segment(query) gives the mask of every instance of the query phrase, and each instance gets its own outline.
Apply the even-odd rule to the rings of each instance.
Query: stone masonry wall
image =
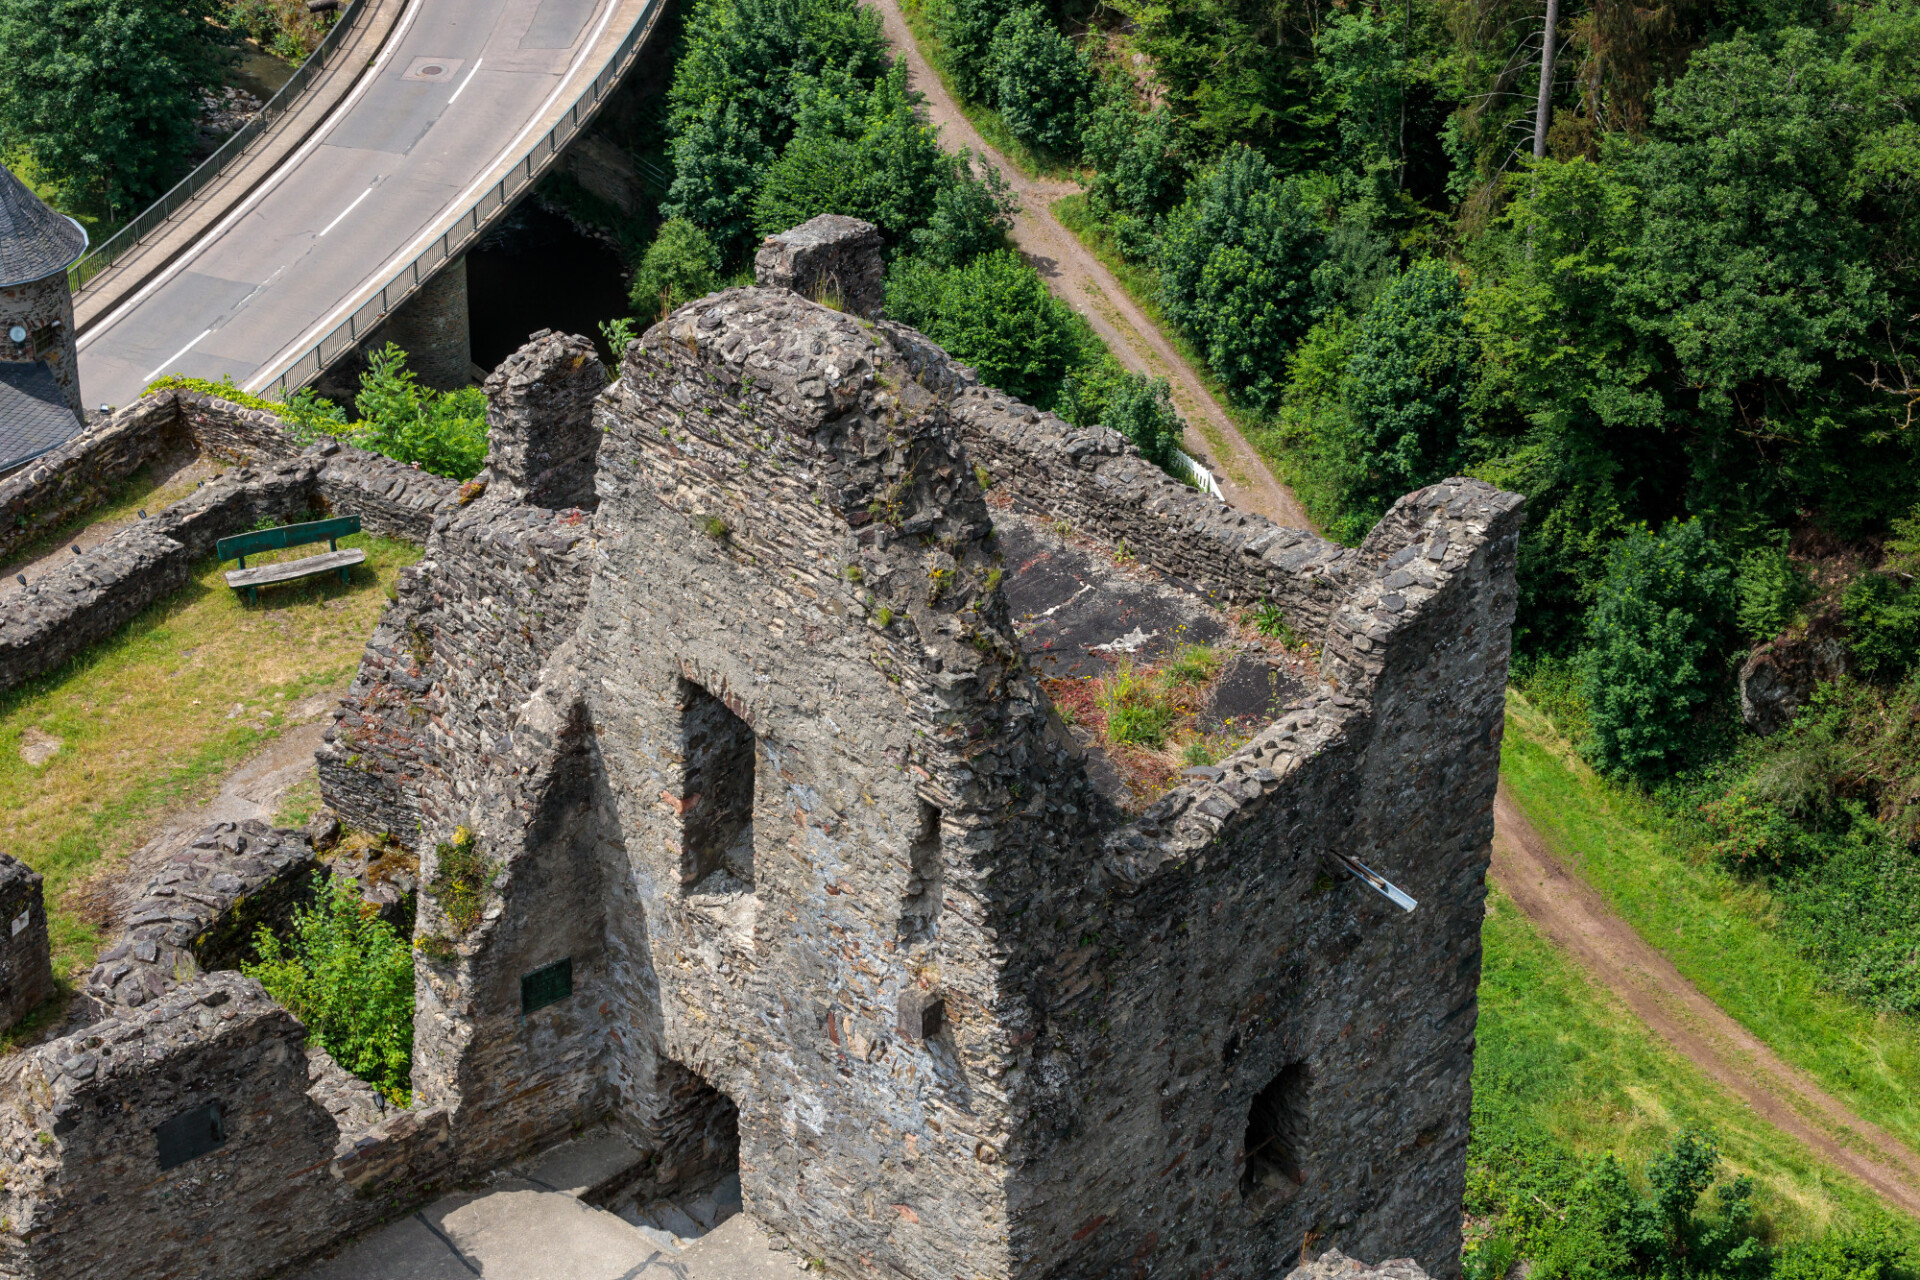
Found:
[[[197,978],[134,1010],[119,1010],[73,1034],[23,1051],[0,1064],[0,1156],[10,1172],[0,1191],[0,1274],[40,1280],[85,1280],[124,1273],[137,1256],[139,1276],[153,1280],[260,1280],[414,1201],[445,1168],[444,1115],[414,1112],[380,1121],[371,1131],[347,1134],[311,1090],[305,1028],[249,978],[223,971]]]
[[[0,560],[10,556],[19,546],[103,503],[121,481],[157,458],[186,445],[187,439],[174,393],[160,393],[143,399],[0,481]]]
[[[54,669],[78,652],[115,632],[150,605],[184,587],[195,565],[213,553],[219,538],[250,529],[262,519],[284,524],[335,514],[360,516],[367,532],[424,542],[435,511],[455,498],[457,483],[330,440],[301,450],[270,413],[240,408],[199,393],[167,390],[145,398],[52,456],[0,485],[0,511],[14,510],[21,539],[102,500],[113,484],[183,441],[242,464],[155,516],[126,529],[11,596],[0,626],[0,691]]]
[[[823,214],[787,231],[765,238],[755,256],[755,280],[762,287],[789,289],[813,301],[837,300],[837,305],[850,314],[877,319],[884,299],[884,264],[881,256],[882,238],[875,224],[842,215]]]
[[[1037,1122],[1020,1160],[1029,1234],[1016,1243],[1042,1275],[1102,1274],[1133,1260],[1182,1258],[1213,1276],[1273,1275],[1309,1231],[1348,1248],[1410,1251],[1436,1275],[1457,1275],[1478,951],[1518,527],[1518,499],[1477,482],[1453,481],[1405,498],[1352,566],[1364,576],[1330,631],[1323,669],[1333,680],[1241,750],[1107,838],[1101,870],[1035,913],[1057,939],[1098,939],[1063,952],[1037,978],[1034,1003],[1046,1011],[1029,1073]],[[1249,1119],[1263,1090],[1287,1080],[1296,1128],[1288,1178],[1262,1186],[1245,1163]],[[1406,915],[1351,878],[1329,855],[1353,855],[1412,894],[1421,905]],[[1349,663],[1341,626],[1366,615],[1383,662]]]
[[[0,994],[0,1029],[10,1028],[55,991],[50,961],[50,945],[41,876],[10,855],[0,854],[0,931]]]
[[[1301,635],[1319,634],[1341,594],[1353,553],[1307,531],[1281,528],[1259,515],[1234,510],[1210,495],[1181,484],[1150,463],[1119,433],[1103,428],[1079,428],[1027,406],[994,389],[976,385],[962,393],[951,410],[965,433],[968,456],[987,473],[995,494],[1019,510],[1068,521],[1074,528],[1115,546],[1123,541],[1130,552],[1219,605],[1242,605],[1268,598],[1278,603]]]

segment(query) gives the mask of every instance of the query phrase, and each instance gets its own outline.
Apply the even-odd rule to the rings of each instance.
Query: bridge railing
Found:
[[[502,179],[478,198],[467,214],[399,270],[383,287],[258,392],[266,398],[280,399],[312,381],[366,337],[440,268],[480,238],[492,221],[544,175],[561,151],[583,130],[606,98],[610,96],[646,41],[662,7],[662,0],[651,0],[604,69],[576,99],[565,115],[518,160]]]
[[[134,249],[151,232],[167,222],[198,195],[276,121],[287,113],[300,95],[337,56],[338,51],[370,0],[352,0],[337,22],[281,89],[271,96],[259,112],[190,173],[134,219],[68,269],[69,286],[75,294]]]

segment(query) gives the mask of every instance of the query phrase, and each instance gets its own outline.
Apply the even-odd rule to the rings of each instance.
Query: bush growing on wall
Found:
[[[370,904],[362,903],[353,880],[319,873],[316,897],[311,908],[295,911],[290,941],[284,943],[262,927],[254,940],[258,959],[241,967],[307,1026],[315,1041],[347,1071],[368,1082],[397,1105],[406,1105],[410,1098],[414,979],[412,949]]]
[[[630,292],[630,305],[643,322],[651,323],[686,302],[712,291],[717,283],[721,266],[719,253],[707,235],[686,218],[672,218],[663,224],[642,258],[634,276]]]
[[[418,462],[423,470],[459,480],[471,479],[484,463],[487,450],[486,399],[480,388],[466,387],[443,393],[419,385],[413,372],[406,368],[406,353],[390,343],[372,355],[354,406],[363,419],[350,430],[349,438],[359,446],[403,462]]]

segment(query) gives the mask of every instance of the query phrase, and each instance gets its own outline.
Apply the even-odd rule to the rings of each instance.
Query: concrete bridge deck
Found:
[[[470,242],[550,165],[636,55],[662,0],[413,0],[367,74],[287,161],[140,290],[81,329],[81,378],[88,403],[129,404],[153,377],[174,372],[217,379],[228,374],[247,389],[271,393],[308,381],[417,289],[444,260]]]

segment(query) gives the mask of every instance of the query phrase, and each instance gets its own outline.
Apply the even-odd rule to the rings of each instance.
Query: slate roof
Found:
[[[70,408],[63,391],[45,362],[0,362],[0,475],[58,446],[81,432],[82,424]]]
[[[65,269],[82,255],[88,245],[88,237],[78,223],[52,210],[4,166],[0,164],[0,287],[38,280]]]

